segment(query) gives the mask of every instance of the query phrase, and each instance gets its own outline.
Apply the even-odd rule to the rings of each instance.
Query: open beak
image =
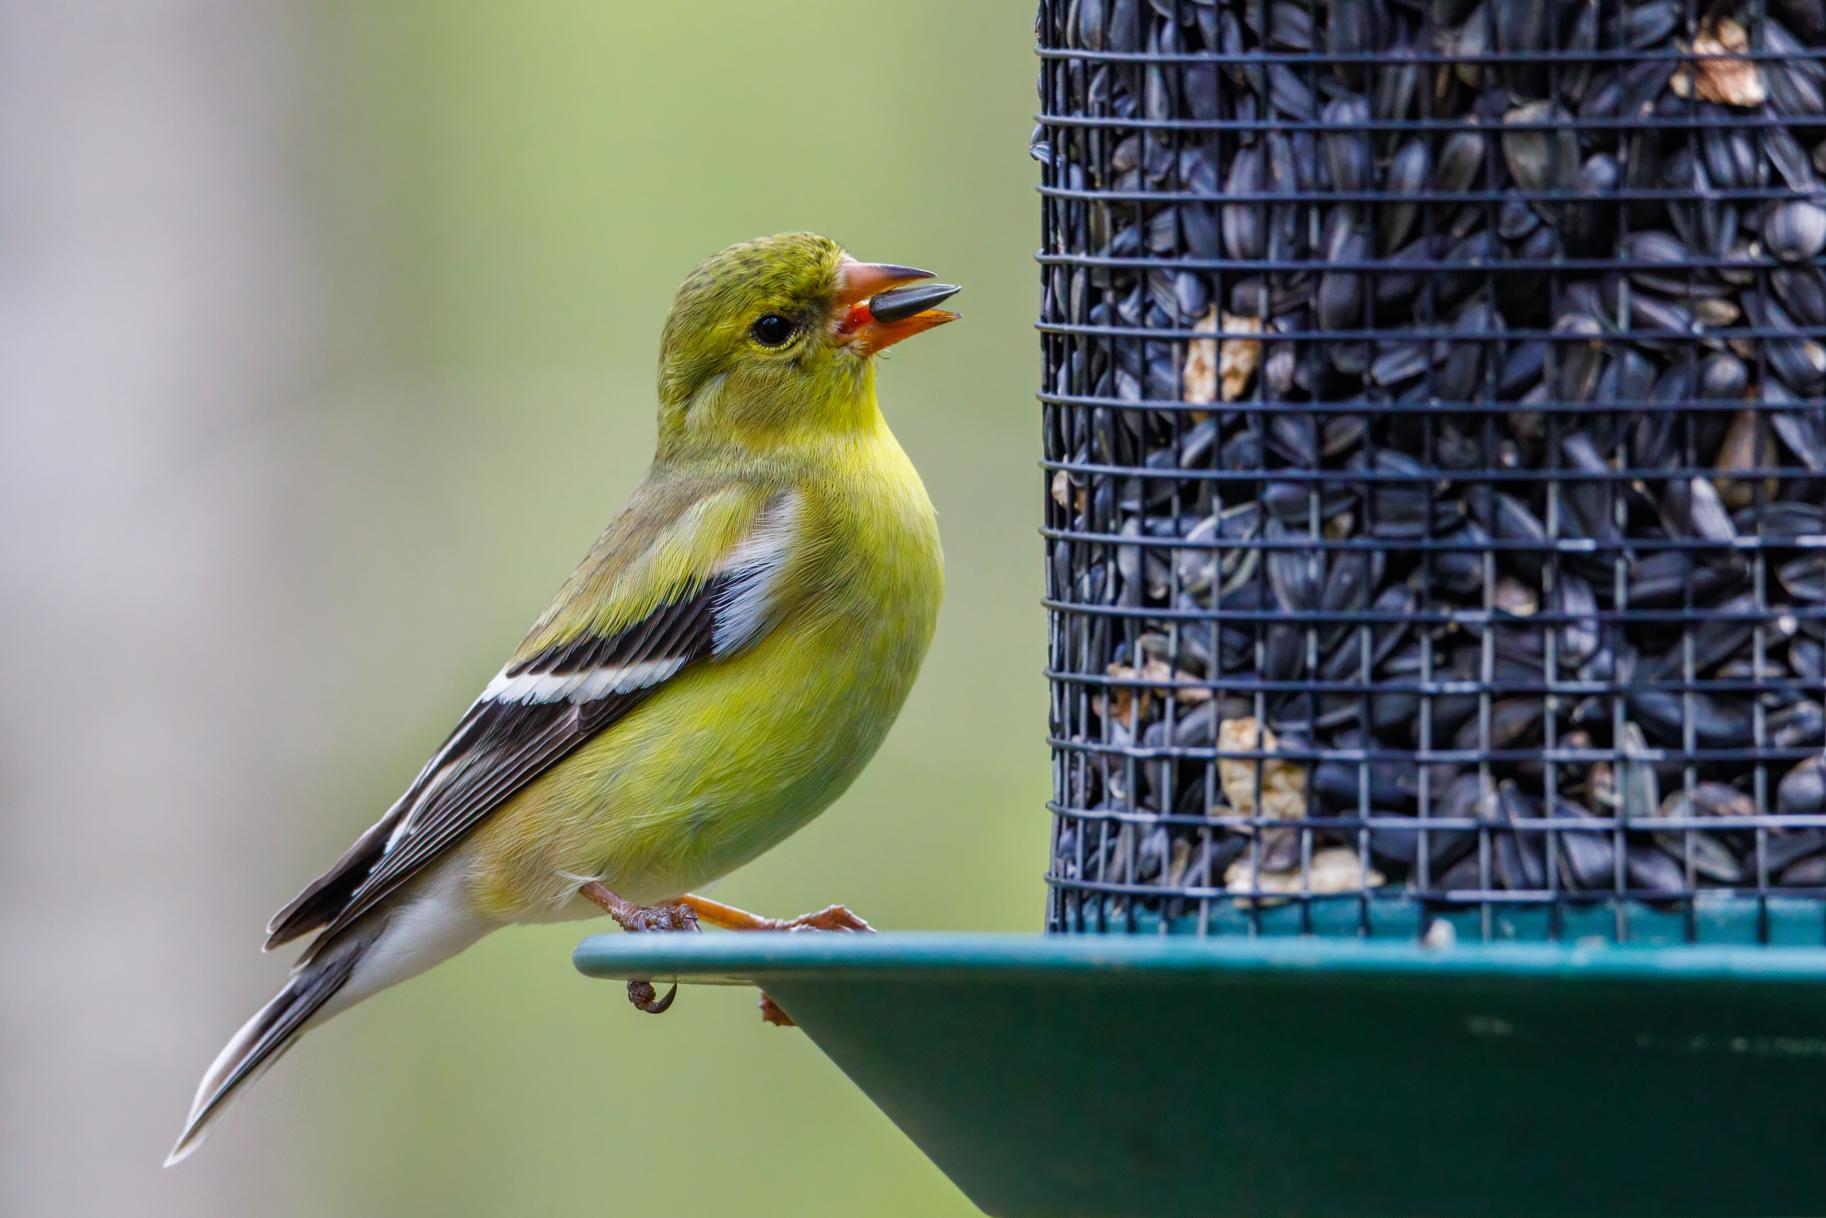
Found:
[[[933,278],[931,272],[898,265],[862,263],[846,259],[840,271],[836,328],[838,340],[869,356],[905,339],[958,318],[960,314],[935,307],[960,290],[956,285],[919,282]]]

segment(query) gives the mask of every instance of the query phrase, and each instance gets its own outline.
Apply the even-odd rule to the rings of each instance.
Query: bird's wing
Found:
[[[765,634],[787,608],[804,501],[796,491],[771,492],[745,484],[649,480],[593,548],[512,658],[488,685],[399,801],[324,874],[269,922],[268,948],[325,926],[324,943],[371,909],[529,783],[594,735],[615,723],[685,668],[739,653]]]

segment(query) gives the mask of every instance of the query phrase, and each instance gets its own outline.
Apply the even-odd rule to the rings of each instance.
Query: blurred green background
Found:
[[[1039,929],[1046,776],[1035,386],[1031,6],[1024,2],[356,3],[295,6],[198,3],[7,6],[0,32],[0,204],[12,237],[0,251],[7,553],[4,659],[12,678],[0,786],[11,845],[0,865],[8,924],[0,1212],[19,1214],[527,1214],[954,1215],[974,1210],[801,1035],[762,1026],[746,991],[691,990],[657,1020],[571,971],[567,952],[588,924],[512,931],[305,1038],[180,1169],[158,1171],[202,1067],[287,968],[255,951],[264,919],[390,803],[637,480],[650,454],[657,336],[675,285],[700,257],[734,240],[789,228],[825,231],[864,259],[916,263],[964,285],[964,322],[892,352],[879,380],[886,413],[938,503],[948,562],[948,603],[919,687],[875,764],[823,819],[716,890],[721,899],[781,915],[845,900],[883,927]]]

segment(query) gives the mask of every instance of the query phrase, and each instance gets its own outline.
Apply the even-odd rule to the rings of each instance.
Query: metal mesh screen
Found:
[[[1826,940],[1822,642],[1826,620],[1826,14],[1817,0],[1218,0],[1043,0],[1038,17],[1041,113],[1032,151],[1042,167],[1045,502],[1054,791],[1049,923],[1054,930],[1421,932],[1439,922],[1479,936]]]

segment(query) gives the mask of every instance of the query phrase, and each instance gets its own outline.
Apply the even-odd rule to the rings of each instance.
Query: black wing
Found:
[[[492,681],[400,800],[327,871],[274,917],[267,927],[269,949],[324,927],[324,943],[355,922],[517,792],[592,737],[617,722],[687,666],[746,648],[772,624],[776,581],[789,553],[792,500],[776,499],[761,515],[754,534],[713,577],[629,627],[613,634],[585,634],[513,662]]]

